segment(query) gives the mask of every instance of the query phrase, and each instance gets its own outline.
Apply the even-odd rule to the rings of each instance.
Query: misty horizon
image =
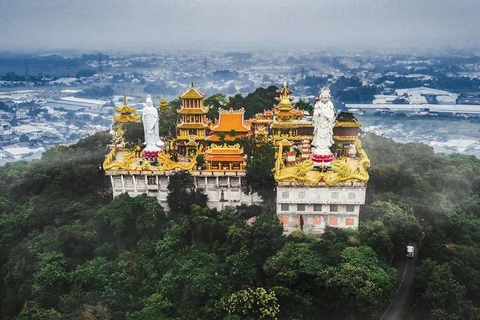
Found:
[[[140,4],[132,0],[66,2],[59,0],[47,0],[39,2],[24,0],[3,0],[0,4],[0,27],[3,31],[0,46],[0,51],[19,52],[62,50],[127,51],[131,52],[181,50],[293,50],[400,50],[407,48],[439,49],[444,48],[477,48],[480,41],[480,20],[476,19],[480,4],[472,0],[427,0],[420,3],[410,0],[399,3],[393,0],[373,1],[343,0],[339,1],[329,0],[320,3],[307,0],[295,2],[262,0],[226,1],[214,0],[207,3],[200,1],[163,1],[145,0]]]

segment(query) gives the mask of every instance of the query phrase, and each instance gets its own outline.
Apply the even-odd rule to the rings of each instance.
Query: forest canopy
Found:
[[[419,143],[400,144],[374,135],[362,136],[363,145],[371,160],[370,179],[367,191],[367,204],[361,209],[359,230],[328,228],[321,237],[298,231],[286,237],[276,216],[268,207],[244,206],[219,211],[207,208],[205,195],[191,187],[191,176],[184,171],[171,176],[168,201],[171,212],[167,215],[156,199],[145,196],[129,197],[126,193],[113,199],[108,178],[100,168],[112,137],[100,132],[72,146],[52,148],[38,161],[10,163],[0,168],[0,274],[3,288],[0,292],[1,316],[6,319],[320,319],[369,319],[396,295],[396,271],[389,266],[391,254],[402,251],[408,242],[418,242],[422,260],[417,271],[416,306],[410,312],[412,319],[478,319],[480,295],[480,160],[472,156],[435,154],[430,147]]]

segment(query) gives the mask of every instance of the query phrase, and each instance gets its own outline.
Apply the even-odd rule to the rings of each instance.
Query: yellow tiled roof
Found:
[[[249,122],[244,120],[244,109],[236,110],[227,110],[219,109],[219,118],[218,123],[215,123],[211,128],[212,131],[217,132],[229,132],[234,129],[237,132],[246,132],[250,131],[250,126]]]
[[[205,98],[205,94],[195,89],[192,81],[191,87],[184,93],[179,97],[182,99],[201,99]]]

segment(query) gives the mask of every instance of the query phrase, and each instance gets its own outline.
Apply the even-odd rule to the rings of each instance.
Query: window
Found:
[[[355,199],[355,193],[351,192],[349,193],[348,194],[348,199],[352,200]]]
[[[338,212],[338,204],[331,204],[330,207],[330,212]]]
[[[338,222],[337,218],[329,218],[329,225],[331,226],[335,226],[339,223]]]
[[[332,192],[331,197],[333,199],[338,199],[339,197],[339,192]]]
[[[289,218],[288,216],[284,216],[280,218],[280,220],[282,224],[287,224],[288,226],[289,222]]]
[[[282,190],[282,198],[287,199],[289,198],[289,192],[288,190],[284,190],[283,192]]]
[[[348,218],[347,217],[345,224],[347,226],[353,226],[354,224],[354,219]]]
[[[289,204],[281,204],[281,211],[289,211]]]
[[[299,191],[298,196],[298,198],[303,199],[305,198],[305,191]]]
[[[320,204],[314,204],[313,207],[313,211],[318,211],[316,212],[321,211],[322,211],[322,205]]]
[[[297,211],[305,211],[305,204],[297,204]]]
[[[354,212],[355,210],[355,205],[349,204],[347,204],[346,207],[346,212]]]
[[[114,187],[122,187],[123,185],[122,186],[122,181],[120,177],[114,177],[113,179],[114,183]]]
[[[156,177],[154,176],[148,176],[147,179],[147,184],[150,185],[156,185]]]
[[[133,188],[133,178],[131,177],[126,176],[125,178],[124,176],[124,182],[125,186],[132,186]]]

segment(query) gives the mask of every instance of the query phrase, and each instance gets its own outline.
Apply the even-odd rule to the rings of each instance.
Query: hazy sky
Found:
[[[480,0],[261,0],[31,0],[0,0],[0,51],[30,50],[35,49],[52,50],[56,49],[115,50],[123,49],[132,50],[205,49],[291,48],[300,46],[306,49],[317,49],[337,47],[381,48],[386,47],[437,47],[449,46],[480,47]]]

